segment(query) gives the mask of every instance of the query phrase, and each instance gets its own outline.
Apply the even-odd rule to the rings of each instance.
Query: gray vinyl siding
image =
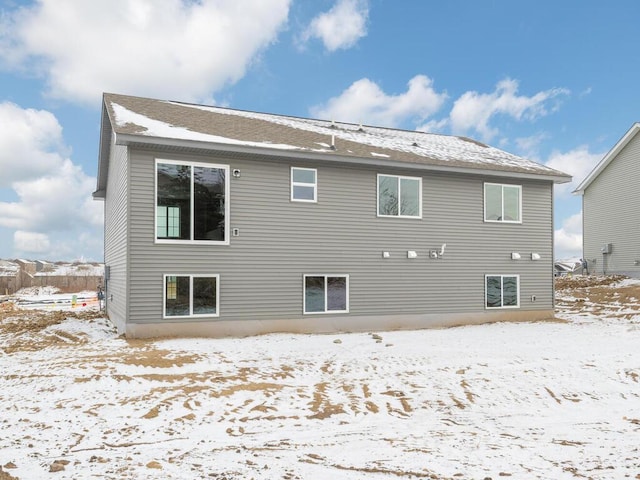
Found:
[[[484,274],[520,274],[520,309],[547,310],[553,307],[552,276],[552,185],[550,181],[506,181],[491,177],[436,173],[417,173],[413,170],[354,167],[262,158],[226,158],[135,150],[130,154],[130,297],[132,308],[128,321],[135,323],[162,322],[163,274],[220,274],[220,320],[295,319],[303,316],[303,274],[349,274],[349,315],[469,312],[484,311]],[[230,236],[230,245],[170,245],[154,243],[155,189],[154,158],[213,162],[241,170],[241,177],[230,179],[230,228],[239,228],[240,236]],[[422,176],[423,200],[422,219],[377,218],[377,173]],[[497,224],[483,222],[483,181],[523,185],[523,224]],[[290,202],[290,166],[317,168],[318,203]],[[447,244],[443,259],[428,259],[429,250],[439,250],[443,243]],[[407,250],[416,250],[419,258],[407,259]],[[541,254],[541,261],[530,261],[531,251]],[[520,252],[522,260],[511,260],[511,252]],[[391,251],[391,259],[382,259],[382,251]],[[319,322],[328,315],[316,315]]]
[[[123,331],[127,319],[128,301],[128,277],[127,252],[129,220],[129,206],[127,197],[128,175],[128,165],[127,148],[111,144],[110,168],[105,201],[105,264],[110,270],[110,277],[106,282],[106,301],[107,313],[112,322],[117,326],[119,331]]]
[[[584,256],[588,260],[591,272],[611,274],[617,273],[640,277],[640,266],[635,263],[640,260],[640,215],[640,195],[638,189],[638,183],[640,179],[640,136],[636,135],[618,154],[586,189],[583,198],[583,232]],[[606,243],[612,243],[612,254],[602,255],[601,248]]]

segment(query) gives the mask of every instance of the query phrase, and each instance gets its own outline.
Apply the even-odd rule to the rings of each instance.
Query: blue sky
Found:
[[[92,201],[97,165],[101,97],[102,91],[226,106],[256,111],[466,135],[574,175],[574,184],[555,187],[555,244],[557,258],[581,256],[581,199],[570,192],[639,118],[638,25],[640,2],[633,0],[596,1],[592,0],[539,0],[532,2],[505,0],[312,0],[45,0],[37,1],[0,0],[0,257],[60,260],[102,260],[102,202]]]

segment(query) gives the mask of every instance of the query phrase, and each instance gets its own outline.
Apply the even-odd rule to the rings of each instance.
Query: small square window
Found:
[[[522,189],[520,185],[506,185],[500,184],[484,183],[484,218],[485,222],[521,223]]]
[[[377,186],[378,196],[377,215],[383,217],[421,218],[422,188],[422,179],[419,177],[409,177],[379,174]]]
[[[164,305],[164,318],[191,317],[215,317],[219,316],[219,275],[164,275],[165,288]]]
[[[485,275],[485,288],[486,308],[515,308],[519,307],[519,276],[515,275]]]
[[[344,313],[348,312],[348,275],[304,275],[304,307],[303,309],[305,314],[314,313]]]
[[[291,201],[308,202],[317,202],[317,169],[291,167]]]

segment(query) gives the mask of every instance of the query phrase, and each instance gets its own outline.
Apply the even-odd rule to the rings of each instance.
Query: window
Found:
[[[344,313],[348,312],[348,275],[304,275],[304,305],[303,309],[305,314],[314,313]]]
[[[485,221],[490,222],[521,223],[521,201],[522,187],[519,185],[507,185],[488,183],[484,183]]]
[[[157,238],[180,238],[180,208],[177,206],[157,206]]]
[[[315,169],[292,167],[291,170],[291,201],[312,202],[317,202],[317,170]]]
[[[206,317],[219,316],[218,308],[219,288],[219,275],[164,275],[164,318],[191,317]]]
[[[176,161],[156,160],[156,241],[187,241],[228,243],[229,204],[228,197],[228,166],[190,163]]]
[[[418,177],[409,177],[379,174],[377,187],[378,193],[378,208],[377,212],[378,216],[385,216],[415,218],[421,218],[422,190],[422,179]]]
[[[486,275],[485,279],[486,295],[486,308],[515,308],[519,307],[519,276],[515,275]]]
[[[177,300],[177,276],[167,276],[165,281],[166,289],[166,296],[167,300]]]

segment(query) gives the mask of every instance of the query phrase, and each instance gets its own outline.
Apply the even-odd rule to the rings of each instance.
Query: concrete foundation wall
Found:
[[[310,319],[306,317],[295,319],[273,320],[213,321],[145,324],[126,323],[126,331],[118,331],[128,338],[178,337],[240,337],[273,333],[333,333],[407,330],[450,327],[498,322],[510,322],[547,321],[555,319],[553,310],[513,310],[496,312],[481,311],[468,313],[446,314],[359,316],[341,316],[325,317],[320,321],[316,318]]]

